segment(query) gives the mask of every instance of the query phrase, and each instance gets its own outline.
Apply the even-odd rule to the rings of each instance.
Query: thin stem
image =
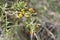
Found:
[[[6,15],[6,28],[7,26],[7,13]]]
[[[33,40],[33,34],[31,34],[31,40]]]

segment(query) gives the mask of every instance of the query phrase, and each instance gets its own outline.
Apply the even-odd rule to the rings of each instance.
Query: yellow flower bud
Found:
[[[22,11],[23,16],[25,13],[25,11]]]
[[[21,14],[19,14],[19,18],[22,18],[24,16]]]
[[[22,12],[26,10],[24,9],[21,10]]]
[[[31,16],[29,14],[25,14],[25,17],[28,18]]]
[[[29,8],[29,11],[34,13],[36,11],[32,8]]]

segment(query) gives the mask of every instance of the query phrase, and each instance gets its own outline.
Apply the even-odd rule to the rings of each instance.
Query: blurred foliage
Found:
[[[58,13],[60,13],[60,6],[58,2],[58,0],[48,0],[48,1],[45,0],[45,1],[44,0],[0,0],[0,22],[1,24],[0,24],[1,26],[0,27],[2,27],[5,28],[5,34],[7,36],[7,40],[8,40],[9,37],[11,40],[19,40],[20,38],[17,35],[18,35],[17,31],[20,32],[22,30],[26,31],[26,32],[29,32],[30,35],[33,35],[35,32],[38,32],[38,28],[40,30],[39,28],[41,27],[38,27],[38,24],[40,25],[40,23],[36,22],[35,20],[37,19],[40,22],[41,19],[41,22],[47,21],[54,18],[51,15],[49,15],[49,13],[48,13],[49,11],[53,11]],[[22,28],[21,25],[19,24],[24,23],[25,26]],[[24,30],[23,28],[25,28]],[[20,26],[20,29],[19,29]],[[20,30],[20,29],[22,29]],[[27,31],[27,30],[29,30]],[[35,21],[35,22],[34,22]],[[23,26],[23,25],[22,25]],[[18,30],[19,29],[19,30]],[[37,30],[37,31],[36,30]]]

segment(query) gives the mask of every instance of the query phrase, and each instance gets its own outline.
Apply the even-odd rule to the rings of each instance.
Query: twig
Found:
[[[55,38],[54,34],[45,27],[44,28],[50,35],[51,33],[51,37],[55,39]]]

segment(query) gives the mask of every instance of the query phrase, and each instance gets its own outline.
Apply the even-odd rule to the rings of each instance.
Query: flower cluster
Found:
[[[31,13],[35,13],[35,10],[32,8],[30,8],[26,11],[25,9],[21,9],[21,10],[18,16],[20,17],[18,18],[26,17],[27,18],[31,18],[29,17],[33,14]]]

